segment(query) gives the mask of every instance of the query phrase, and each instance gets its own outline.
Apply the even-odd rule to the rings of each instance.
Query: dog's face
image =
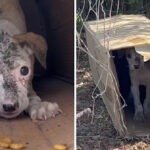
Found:
[[[34,57],[35,53],[35,48],[37,52],[37,50],[35,45],[30,43],[21,36],[15,37],[11,37],[7,34],[5,33],[1,33],[0,36],[0,116],[7,118],[12,118],[17,116],[29,106],[29,103],[28,90],[30,86],[33,74]]]
[[[143,56],[138,53],[133,49],[130,49],[126,51],[126,57],[129,65],[129,69],[131,70],[140,69],[144,64],[144,60]]]

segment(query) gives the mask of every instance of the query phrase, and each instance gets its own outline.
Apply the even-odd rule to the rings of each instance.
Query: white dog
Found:
[[[145,116],[150,118],[150,61],[144,62],[143,56],[136,52],[134,48],[131,48],[126,51],[126,56],[129,66],[129,70],[131,81],[131,89],[133,96],[134,100],[134,104],[135,110],[134,119],[137,121],[143,121],[144,119],[144,114]],[[146,97],[144,101],[144,106],[142,106],[140,99],[140,95],[139,86],[142,85],[146,86]]]
[[[32,33],[27,33],[26,28],[25,21],[23,13],[19,4],[19,0],[0,0],[0,116],[7,118],[12,118],[18,116],[22,111],[27,111],[32,119],[46,119],[50,117],[53,117],[58,114],[60,110],[57,104],[48,102],[42,102],[41,100],[32,89],[33,68],[34,66],[34,57],[36,57],[39,62],[46,68],[46,56],[47,46],[44,38],[39,35]]]

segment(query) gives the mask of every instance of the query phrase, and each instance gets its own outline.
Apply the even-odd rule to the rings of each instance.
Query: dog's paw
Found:
[[[144,115],[143,111],[136,111],[134,115],[134,120],[138,122],[143,122],[144,120]]]
[[[39,103],[37,106],[37,104],[31,108],[30,112],[30,116],[32,120],[47,120],[49,118],[55,117],[57,115],[62,112],[59,107],[57,103],[43,102]]]

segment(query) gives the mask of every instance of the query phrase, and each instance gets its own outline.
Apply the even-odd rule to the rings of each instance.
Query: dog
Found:
[[[47,44],[44,38],[38,34],[32,33],[27,33],[24,15],[19,3],[19,0],[0,0],[0,116],[8,119],[18,117],[22,112],[26,111],[32,119],[38,119],[45,120],[51,117],[55,117],[61,111],[57,103],[46,102],[42,102],[39,96],[35,92],[32,87],[32,83],[34,63],[35,57],[40,63],[44,67],[46,67],[46,60]]]
[[[133,96],[134,102],[135,111],[134,116],[134,120],[139,121],[144,121],[144,118],[150,118],[150,60],[144,62],[144,60],[143,56],[136,52],[134,48],[128,48],[130,49],[126,50],[126,56],[129,67],[129,71],[131,82],[131,91]],[[140,95],[139,86],[142,85],[146,86],[146,95],[143,106],[140,100]]]

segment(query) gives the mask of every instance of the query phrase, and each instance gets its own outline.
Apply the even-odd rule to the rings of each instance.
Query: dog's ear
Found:
[[[30,32],[27,33],[18,35],[15,35],[14,37],[21,45],[21,43],[25,43],[32,49],[34,54],[35,54],[35,56],[40,63],[45,69],[46,67],[46,60],[47,48],[47,44],[44,38],[41,36],[37,34]]]

